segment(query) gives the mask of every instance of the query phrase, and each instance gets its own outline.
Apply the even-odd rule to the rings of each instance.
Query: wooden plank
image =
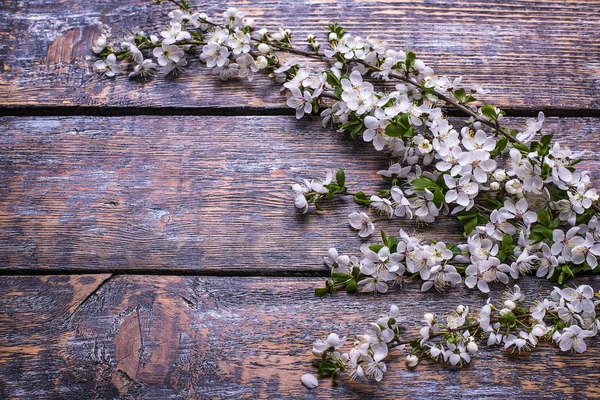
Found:
[[[466,77],[465,82],[482,84],[491,91],[485,99],[502,107],[522,109],[599,109],[600,103],[600,1],[571,1],[546,0],[534,2],[465,0],[459,1],[432,1],[336,1],[282,2],[275,0],[232,0],[227,5],[241,9],[269,28],[290,27],[300,43],[307,33],[316,33],[327,23],[337,21],[356,34],[379,36],[398,48],[410,47],[439,73]],[[176,78],[159,78],[147,83],[128,81],[124,76],[114,80],[100,80],[91,72],[90,49],[102,23],[109,26],[115,35],[124,34],[136,26],[147,28],[164,24],[171,5],[153,6],[149,0],[109,0],[98,2],[79,0],[6,2],[0,6],[0,100],[3,107],[74,106],[147,107],[235,107],[248,108],[285,106],[277,88],[262,76],[252,83],[222,82],[200,69],[195,57],[190,63],[191,71]],[[224,7],[221,2],[196,2],[198,8],[220,16]]]
[[[197,398],[448,398],[590,398],[600,396],[596,360],[600,355],[599,338],[588,339],[588,351],[582,355],[563,355],[552,345],[542,345],[532,354],[519,357],[481,346],[481,351],[463,371],[423,361],[414,371],[407,370],[400,354],[389,357],[389,372],[379,384],[342,382],[337,388],[324,379],[318,389],[310,391],[300,384],[300,375],[314,371],[310,350],[312,341],[330,332],[362,333],[369,322],[395,302],[413,327],[430,310],[442,315],[460,303],[477,308],[488,296],[465,288],[445,294],[419,293],[419,284],[408,284],[383,296],[337,295],[333,298],[314,298],[312,288],[322,282],[317,278],[231,278],[163,277],[89,275],[74,276],[0,277],[0,397],[5,398],[142,398],[146,399]],[[553,287],[551,282],[531,277],[519,280],[526,294],[546,293]],[[600,289],[600,277],[579,277],[577,283],[587,282]]]
[[[0,269],[31,270],[109,271],[114,270],[201,270],[205,273],[266,273],[276,271],[324,271],[321,258],[331,246],[356,252],[362,242],[346,222],[348,213],[361,208],[348,199],[340,199],[326,205],[327,213],[301,215],[293,206],[290,185],[304,178],[323,177],[325,169],[346,168],[350,190],[374,193],[389,183],[375,173],[389,165],[386,157],[360,140],[353,142],[346,136],[321,128],[319,122],[298,122],[292,117],[159,117],[139,116],[122,118],[78,117],[8,117],[0,119]],[[600,121],[595,119],[563,119],[549,118],[546,132],[555,132],[557,140],[568,138],[574,150],[594,150],[600,138]],[[423,234],[450,241],[460,240],[458,226],[450,219],[440,219],[433,227],[418,227]],[[381,221],[378,226],[395,231],[401,227],[410,231],[417,228],[414,222]],[[584,167],[600,172],[600,157],[588,151]],[[514,124],[524,124],[523,119],[513,119]]]

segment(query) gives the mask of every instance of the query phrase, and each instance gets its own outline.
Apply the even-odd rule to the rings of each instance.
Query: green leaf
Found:
[[[530,150],[526,145],[519,143],[512,143],[512,145],[514,148],[523,152],[529,152]]]
[[[489,153],[493,156],[500,154],[506,147],[508,142],[508,139],[505,137],[500,138],[497,143],[495,148]]]
[[[390,124],[386,126],[385,133],[387,136],[394,137],[401,137],[405,134],[407,130],[404,128],[396,124],[392,123],[390,123]]]
[[[380,230],[380,235],[381,233],[382,240],[385,246],[387,246],[387,236],[384,230]]]
[[[354,266],[352,269],[352,276],[354,277],[357,281],[360,275],[360,268],[358,266]]]
[[[364,192],[360,191],[355,194],[353,198],[354,202],[361,205],[370,205],[371,203],[370,199],[368,198]]]
[[[507,247],[513,245],[514,241],[512,236],[508,234],[504,234],[502,238],[502,247]]]
[[[466,92],[464,88],[461,88],[454,91],[454,95],[459,102],[463,103],[466,101],[467,95],[466,97]]]
[[[406,70],[410,70],[413,67],[416,60],[416,54],[412,52],[409,50],[407,50],[406,56],[406,60],[405,62],[406,66]]]
[[[478,219],[479,218],[475,217],[466,222],[463,227],[464,228],[464,232],[468,235],[472,233],[478,224]]]
[[[552,229],[542,225],[543,224],[536,224],[532,230],[530,238],[534,243],[536,243],[544,239],[544,238],[547,239],[552,240],[553,238],[553,231]]]
[[[345,183],[345,174],[344,170],[340,168],[337,172],[336,175],[336,181],[338,185],[340,188],[344,187]]]
[[[433,196],[433,203],[438,207],[439,207],[443,204],[445,200],[445,196],[441,189],[438,188],[433,191],[434,198]]]
[[[326,360],[323,360],[319,363],[318,368],[318,372],[317,372],[320,377],[325,378],[330,377],[334,375],[339,371],[339,367],[330,361]]]
[[[370,246],[369,245],[369,249],[374,252],[377,253],[385,246],[381,244],[374,244]]]
[[[414,188],[418,190],[429,189],[433,191],[434,190],[439,189],[439,188],[438,184],[428,177],[423,175],[420,177],[411,181],[410,183]]]
[[[545,226],[548,227],[551,225],[552,221],[552,217],[550,213],[545,209],[543,209],[537,212],[537,216],[539,223],[540,223]]]
[[[331,274],[331,278],[336,282],[338,283],[342,283],[352,279],[352,276],[345,273],[335,272]]]
[[[328,84],[335,88],[341,86],[341,83],[337,76],[333,73],[329,71],[327,71],[326,74],[326,80]]]
[[[355,291],[358,287],[357,283],[355,279],[352,279],[348,281],[346,287],[346,291],[349,292]]]
[[[480,110],[482,114],[483,115],[489,119],[495,121],[498,119],[498,115],[494,107],[490,105],[486,105],[480,108]]]
[[[547,135],[543,135],[541,138],[540,143],[545,146],[549,146],[553,137],[553,134],[549,134]]]
[[[329,293],[329,289],[327,288],[315,288],[315,296],[318,297],[323,297],[325,296]]]

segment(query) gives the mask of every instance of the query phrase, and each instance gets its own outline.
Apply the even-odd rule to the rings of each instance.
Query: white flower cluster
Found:
[[[392,305],[388,314],[378,319],[376,323],[371,323],[366,333],[357,336],[357,340],[353,344],[353,348],[346,352],[339,351],[346,343],[346,336],[341,338],[336,334],[331,332],[326,339],[314,341],[312,354],[321,359],[319,363],[319,376],[334,376],[340,371],[344,371],[352,380],[365,377],[377,381],[381,381],[387,369],[384,359],[388,356],[391,346],[396,347],[402,350],[405,346],[395,344],[401,331],[398,324],[404,321],[397,306]],[[302,380],[307,387],[316,387],[316,378],[303,375]]]
[[[133,65],[133,71],[129,74],[129,78],[153,76],[158,68],[162,68],[163,73],[180,72],[187,64],[186,54],[201,48],[200,59],[203,62],[224,80],[234,77],[253,80],[255,73],[268,67],[269,63],[264,54],[270,53],[270,47],[266,45],[252,46],[251,33],[255,24],[253,20],[234,8],[230,8],[223,13],[223,25],[218,25],[204,13],[192,13],[187,10],[174,10],[169,13],[170,21],[169,26],[158,35],[147,35],[142,31],[136,31],[134,35],[128,37],[118,46],[109,43],[106,35],[99,36],[92,50],[107,59],[97,61],[95,65],[97,71],[111,77],[121,71],[116,55],[129,60]],[[151,48],[154,59],[145,59],[142,52]],[[264,36],[266,31],[260,32]]]
[[[527,309],[522,303],[523,297],[517,285],[513,290],[508,292],[502,308],[495,307],[488,302],[480,311],[479,326],[488,336],[487,345],[502,345],[506,349],[520,353],[534,348],[540,340],[552,340],[559,346],[562,351],[570,351],[580,353],[584,352],[587,347],[584,339],[596,336],[600,327],[600,321],[596,313],[600,300],[595,299],[594,289],[587,285],[582,285],[576,288],[554,288],[549,299],[543,299],[536,301],[527,314]],[[517,323],[520,314],[530,315],[529,324]]]
[[[445,324],[433,313],[427,313],[423,316],[422,325],[417,335],[408,339],[400,338],[404,328],[398,324],[406,321],[397,306],[392,305],[389,312],[370,325],[366,333],[358,336],[349,352],[343,352],[342,348],[346,342],[346,336],[341,338],[333,332],[325,340],[318,340],[314,343],[312,353],[320,359],[316,363],[320,377],[344,375],[353,380],[362,378],[380,381],[387,370],[385,359],[392,349],[404,350],[408,345],[411,349],[404,362],[410,368],[416,367],[422,357],[436,362],[459,366],[467,365],[479,351],[478,340],[486,340],[487,346],[498,345],[507,351],[520,353],[533,350],[540,341],[553,341],[563,352],[583,353],[587,348],[585,340],[597,335],[600,327],[600,319],[597,314],[600,303],[591,286],[583,285],[576,288],[554,289],[548,298],[536,300],[529,308],[524,303],[524,296],[517,285],[503,294],[500,305],[494,305],[489,298],[477,316],[472,316],[469,307],[460,305],[445,317]],[[319,383],[313,375],[304,374],[301,381],[308,387],[316,387]]]
[[[407,278],[405,274],[418,275],[424,282],[420,290],[426,291],[434,287],[440,292],[453,284],[458,284],[462,282],[461,276],[453,265],[448,264],[454,257],[454,252],[442,242],[431,243],[400,230],[398,237],[392,236],[383,236],[384,244],[364,245],[361,249],[362,255],[360,259],[354,256],[340,255],[336,248],[329,249],[328,256],[324,257],[324,261],[331,269],[331,273],[334,283],[351,291],[356,290],[367,293],[386,293],[390,286],[402,282]],[[333,291],[337,286],[329,286]]]
[[[454,215],[463,226],[467,243],[453,244],[426,240],[401,231],[397,237],[382,233],[382,244],[362,245],[360,257],[341,255],[331,248],[324,260],[331,268],[331,279],[314,293],[321,296],[343,290],[384,293],[407,278],[420,277],[423,291],[461,283],[487,293],[494,282],[505,284],[530,272],[562,283],[576,274],[597,269],[600,254],[599,197],[588,172],[577,171],[578,156],[541,133],[545,117],[529,118],[521,131],[503,126],[503,111],[476,98],[483,89],[463,87],[460,80],[439,76],[412,52],[393,49],[380,39],[351,35],[336,23],[329,26],[325,47],[310,33],[306,39],[308,51],[293,46],[291,30],[255,28],[255,21],[232,7],[224,12],[221,24],[202,13],[190,12],[188,1],[170,1],[181,8],[169,13],[169,27],[152,36],[134,28],[135,34],[114,43],[103,33],[92,49],[101,59],[93,65],[102,76],[113,77],[125,70],[120,61],[129,61],[129,77],[151,78],[160,67],[164,73],[180,72],[194,55],[223,80],[233,78],[252,80],[258,71],[268,72],[286,94],[287,105],[294,110],[296,118],[320,115],[324,126],[332,126],[372,144],[376,150],[391,154],[390,167],[377,173],[392,181],[389,189],[373,194],[347,192],[344,170],[328,171],[323,180],[305,180],[292,186],[295,207],[306,213],[311,203],[320,211],[320,201],[338,196],[351,196],[358,205],[366,206],[386,218],[406,218],[432,224],[439,215]],[[586,338],[596,335],[600,326],[596,314],[598,302],[591,287],[555,289],[549,299],[538,300],[531,308],[525,307],[518,285],[504,296],[501,307],[488,302],[474,319],[466,306],[460,306],[441,323],[432,313],[425,314],[419,336],[411,341],[400,341],[399,310],[395,306],[356,341],[349,352],[340,351],[346,340],[334,334],[314,345],[313,353],[319,358],[319,376],[332,376],[345,372],[353,379],[364,377],[380,381],[387,369],[384,360],[391,349],[411,344],[412,349],[406,360],[407,366],[415,367],[422,356],[453,365],[467,364],[478,350],[475,331],[486,332],[488,343],[502,345],[507,350],[520,352],[532,349],[541,340],[552,340],[564,351],[584,352]],[[375,232],[373,221],[364,211],[350,213],[349,223],[363,239]],[[456,108],[470,117],[458,126],[451,125],[442,107]],[[322,68],[288,56],[294,54],[326,62]],[[310,388],[319,384],[313,375],[305,374],[301,381]],[[377,80],[396,81],[397,85],[379,88]]]

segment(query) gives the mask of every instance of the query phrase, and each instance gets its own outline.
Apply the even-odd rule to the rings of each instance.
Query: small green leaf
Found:
[[[472,233],[478,224],[478,219],[479,218],[475,217],[466,222],[463,227],[464,228],[464,232],[468,235]]]
[[[369,249],[374,252],[377,253],[385,246],[381,244],[374,244],[370,246],[369,245]]]
[[[327,288],[315,288],[315,296],[318,297],[323,297],[325,296],[329,293],[329,289]]]
[[[505,137],[500,138],[497,143],[495,148],[489,153],[493,156],[500,154],[506,147],[508,142],[508,139]]]
[[[413,67],[416,60],[416,54],[409,50],[407,50],[406,55],[406,60],[405,62],[407,71],[411,69]]]
[[[353,198],[354,202],[361,205],[370,205],[371,203],[370,199],[368,198],[364,192],[360,191],[355,194]]]
[[[387,236],[384,230],[381,230],[380,232],[382,239],[383,242],[386,247],[387,245]]]
[[[549,134],[547,135],[543,135],[541,138],[540,143],[545,146],[549,146],[553,137],[553,134]]]
[[[349,292],[355,291],[358,287],[357,283],[355,279],[352,279],[348,281],[346,287],[346,291]]]
[[[494,107],[490,105],[486,105],[480,108],[480,110],[482,114],[483,115],[489,119],[495,121],[498,119],[498,115]]]
[[[454,91],[454,95],[459,102],[464,103],[466,100],[466,92],[464,88],[461,88]]]
[[[515,149],[525,152],[529,152],[530,150],[526,145],[519,143],[514,143],[512,144]]]
[[[512,236],[508,234],[504,234],[502,238],[502,247],[506,247],[512,245],[513,243],[513,238]]]
[[[342,283],[352,279],[352,276],[345,273],[335,272],[331,274],[331,278],[336,282],[338,283]]]
[[[540,223],[545,226],[548,227],[550,226],[552,221],[552,217],[550,213],[545,209],[543,209],[537,212],[537,216],[539,223]]]
[[[345,174],[344,170],[340,168],[337,172],[336,175],[336,181],[338,185],[340,188],[344,187],[345,183]]]
[[[336,75],[329,71],[327,71],[326,74],[326,80],[328,84],[335,88],[335,87],[339,87],[341,86],[341,82],[340,81]]]

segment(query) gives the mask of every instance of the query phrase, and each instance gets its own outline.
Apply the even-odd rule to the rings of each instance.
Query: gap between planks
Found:
[[[53,116],[57,117],[66,116],[92,116],[109,117],[142,116],[146,115],[153,116],[289,116],[294,115],[294,110],[286,107],[134,107],[63,106],[2,107],[0,104],[0,117],[34,117]],[[587,117],[600,118],[600,109],[572,108],[562,108],[544,107],[539,109],[517,108],[504,108],[507,117],[536,117],[539,111],[543,111],[546,117],[576,117],[583,118]],[[454,108],[443,108],[445,114],[451,117],[463,117],[467,115]]]
[[[42,269],[32,270],[28,269],[2,268],[0,271],[0,276],[49,276],[54,275],[58,276],[73,275],[101,275],[105,274],[120,275],[133,275],[144,276],[148,275],[157,276],[195,276],[218,277],[326,277],[330,277],[330,269],[326,268],[317,270],[313,269],[273,270],[256,270],[232,269],[220,271],[214,270],[205,271],[201,269],[181,269],[175,268],[163,269],[134,269],[136,270],[118,268],[108,269],[73,268],[67,269]]]

